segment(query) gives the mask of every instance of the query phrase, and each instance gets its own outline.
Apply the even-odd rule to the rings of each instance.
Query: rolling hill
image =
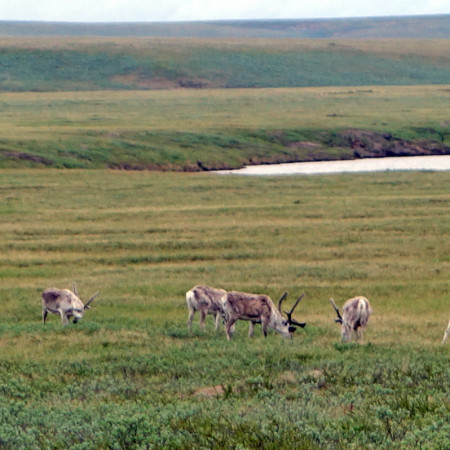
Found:
[[[450,39],[369,39],[365,40],[295,39],[242,39],[123,37],[28,37],[0,38],[0,91],[78,91],[136,89],[209,88],[259,88],[292,87],[447,84],[450,79]]]
[[[450,15],[431,15],[423,16],[329,19],[256,20],[191,22],[148,23],[67,23],[45,22],[12,22],[0,21],[0,36],[127,36],[156,37],[247,38],[395,38],[414,38],[418,39],[441,38],[450,38]]]
[[[260,163],[382,156],[386,153],[449,153],[448,88],[450,77],[450,16],[365,19],[257,21],[150,24],[72,24],[0,22],[0,103],[2,114],[0,133],[0,167],[40,166],[94,168],[101,167],[170,170],[204,170]],[[389,138],[381,153],[372,149],[380,134]],[[344,134],[350,129],[362,130],[356,144]],[[393,141],[406,143],[392,151]],[[369,139],[365,129],[375,134]]]
[[[163,23],[128,23],[106,24],[22,22],[0,22],[0,91],[55,91],[190,88],[241,88],[339,86],[447,84],[450,79],[450,15],[435,16],[392,17],[355,19],[236,21]]]

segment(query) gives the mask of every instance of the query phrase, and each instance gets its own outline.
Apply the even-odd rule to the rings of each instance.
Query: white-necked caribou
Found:
[[[76,284],[73,282],[73,292],[67,289],[49,288],[42,292],[42,316],[44,324],[45,324],[47,318],[48,312],[59,315],[63,325],[70,323],[70,318],[73,318],[73,324],[83,317],[85,310],[90,308],[91,303],[99,294],[99,290],[94,294],[86,304],[84,304],[79,297],[77,291]]]
[[[361,296],[357,296],[346,301],[343,307],[342,317],[339,310],[332,298],[330,300],[337,314],[336,322],[341,324],[341,336],[343,341],[350,341],[354,332],[355,333],[357,341],[363,339],[363,333],[367,325],[369,318],[372,313],[371,305],[368,299]]]

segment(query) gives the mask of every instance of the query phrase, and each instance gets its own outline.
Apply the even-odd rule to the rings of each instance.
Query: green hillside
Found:
[[[108,38],[0,38],[0,91],[50,91],[187,88],[226,88],[403,85],[447,84],[450,79],[450,40],[321,40],[240,39]]]

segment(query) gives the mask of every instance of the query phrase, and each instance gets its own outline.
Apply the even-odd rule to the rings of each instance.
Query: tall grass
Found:
[[[1,301],[0,330],[0,444],[6,448],[207,448],[230,447],[263,448],[448,448],[450,384],[448,346],[439,345],[448,317],[448,227],[449,175],[445,173],[397,173],[274,178],[217,177],[205,174],[56,170],[0,170],[0,297]],[[287,289],[290,303],[299,292],[307,292],[295,315],[309,324],[289,342],[272,332],[265,340],[257,329],[254,339],[247,338],[245,324],[239,322],[234,340],[227,343],[223,331],[215,334],[210,319],[203,334],[195,323],[193,334],[187,333],[184,292],[198,282],[225,288],[266,293],[274,298]],[[45,327],[40,322],[40,292],[47,286],[70,287],[75,280],[84,299],[99,288],[102,294],[80,323],[63,328],[55,315]],[[340,303],[356,294],[368,296],[374,309],[363,345],[342,344],[328,299],[332,296]]]

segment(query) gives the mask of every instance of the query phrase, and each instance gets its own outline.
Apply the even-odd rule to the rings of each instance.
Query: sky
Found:
[[[364,17],[442,14],[450,14],[450,0],[66,0],[0,0],[0,20],[51,21],[76,22],[148,22],[222,20],[269,19],[301,19],[324,18]]]

